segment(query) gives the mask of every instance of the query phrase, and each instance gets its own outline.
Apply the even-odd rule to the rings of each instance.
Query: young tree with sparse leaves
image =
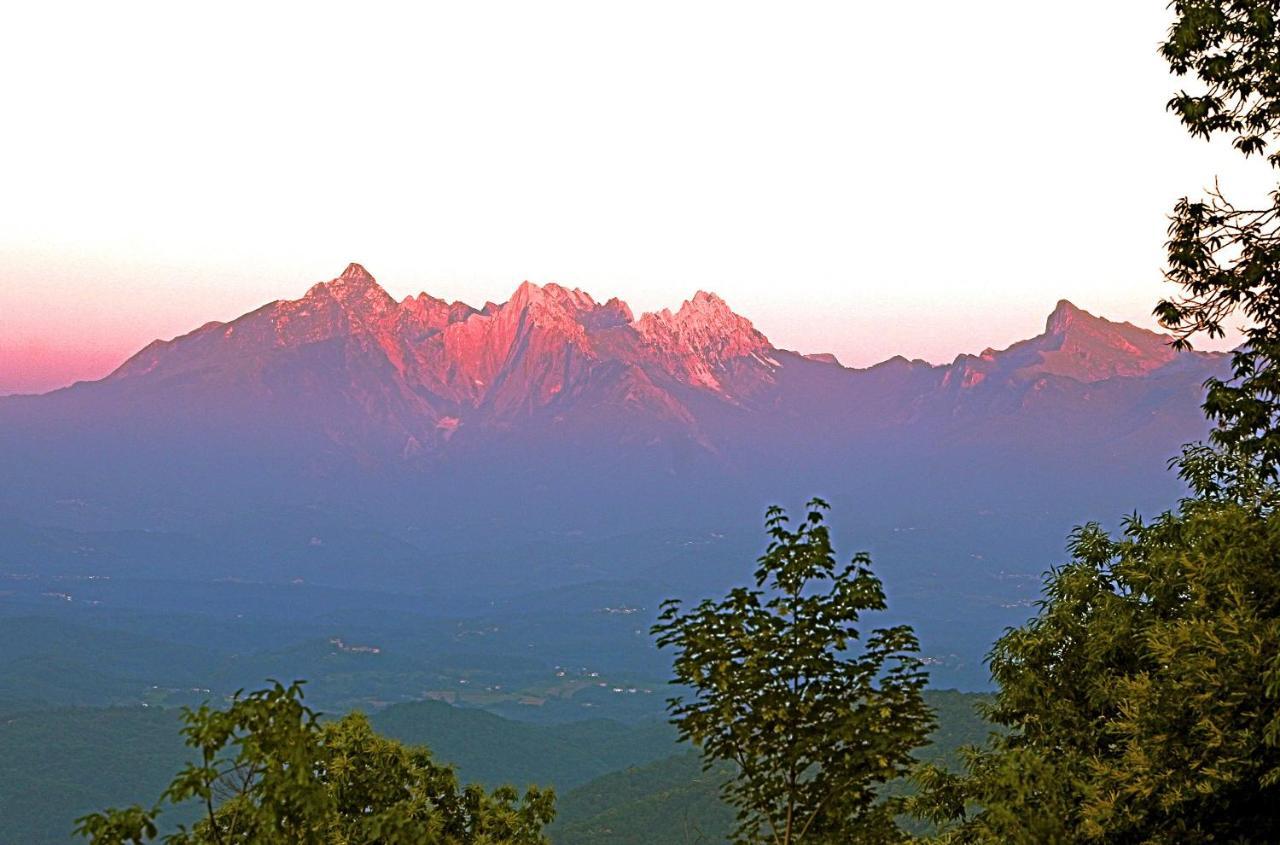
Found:
[[[724,786],[725,798],[739,810],[738,842],[806,843],[895,842],[904,838],[877,787],[907,771],[911,751],[924,744],[934,721],[921,695],[925,682],[914,634],[907,625],[873,630],[859,649],[857,624],[863,612],[885,610],[885,595],[866,554],[857,554],[848,565],[838,566],[824,518],[827,503],[814,498],[803,523],[793,531],[782,508],[769,508],[766,525],[771,541],[755,573],[755,588],[735,588],[720,602],[707,600],[686,611],[678,601],[666,601],[654,630],[660,646],[674,649],[674,682],[690,688],[691,694],[670,699],[671,716],[682,737],[700,746],[708,767],[720,760],[735,764],[737,775]]]
[[[425,747],[408,747],[375,734],[365,716],[353,713],[338,721],[320,724],[315,713],[303,704],[301,686],[275,684],[269,688],[236,697],[225,711],[204,706],[184,712],[186,741],[201,757],[178,774],[155,807],[114,808],[79,819],[77,831],[95,845],[141,845],[156,839],[160,804],[198,803],[205,813],[198,823],[164,838],[169,845],[546,845],[542,829],[554,817],[554,794],[533,787],[522,796],[508,786],[489,793],[477,785],[460,786],[451,767],[434,763]]]

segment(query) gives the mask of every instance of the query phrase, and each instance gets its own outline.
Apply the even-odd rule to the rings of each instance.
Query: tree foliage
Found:
[[[1280,628],[1280,514],[1259,502],[1197,497],[1150,523],[1131,516],[1119,537],[1111,537],[1094,523],[1077,530],[1071,542],[1072,562],[1052,572],[1037,618],[999,639],[990,660],[999,691],[987,717],[1012,729],[982,751],[970,750],[964,777],[929,768],[917,776],[926,794],[915,807],[937,822],[956,822],[943,839],[958,842],[1122,842],[1126,843],[1280,842]]]
[[[827,504],[814,498],[803,523],[793,531],[782,508],[769,509],[766,524],[771,541],[754,574],[755,588],[735,588],[721,602],[706,600],[686,612],[678,601],[667,601],[654,629],[659,645],[674,649],[674,682],[689,687],[692,695],[670,699],[671,718],[683,737],[701,747],[708,766],[724,760],[736,764],[735,775],[725,786],[725,798],[739,810],[739,842],[894,842],[901,837],[888,806],[880,800],[876,786],[905,772],[913,749],[925,743],[933,719],[920,694],[927,679],[915,654],[918,641],[907,625],[873,630],[859,652],[850,647],[860,636],[855,626],[863,612],[885,609],[885,595],[866,554],[857,554],[848,565],[838,567],[824,519]]]
[[[552,792],[531,788],[522,796],[508,786],[489,793],[477,786],[460,786],[451,767],[434,763],[426,748],[408,747],[375,734],[364,715],[356,713],[324,725],[303,702],[301,686],[275,684],[271,688],[236,696],[224,711],[204,706],[184,713],[186,743],[199,753],[199,759],[178,773],[155,807],[114,808],[79,819],[77,831],[95,845],[140,845],[155,839],[161,805],[197,801],[204,809],[204,817],[190,829],[181,828],[164,839],[170,845],[415,845],[422,843],[445,845],[543,845],[542,827],[554,817]]]
[[[1212,436],[1215,444],[1248,457],[1272,476],[1280,462],[1280,209],[1280,189],[1271,193],[1269,203],[1257,208],[1239,206],[1216,187],[1196,201],[1185,197],[1175,205],[1169,228],[1166,278],[1181,288],[1180,295],[1161,302],[1155,310],[1162,323],[1176,333],[1183,347],[1196,332],[1222,338],[1226,319],[1238,314],[1246,319],[1245,343],[1234,352],[1232,378],[1210,380],[1204,408],[1219,426]],[[1280,164],[1280,0],[1176,0],[1171,5],[1176,18],[1160,51],[1176,75],[1194,74],[1200,86],[1193,92],[1182,90],[1167,104],[1192,135],[1207,139],[1227,135],[1243,156],[1262,156],[1276,169]]]

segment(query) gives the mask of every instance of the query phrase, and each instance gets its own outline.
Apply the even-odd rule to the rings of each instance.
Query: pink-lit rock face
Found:
[[[1125,323],[1117,323],[1089,314],[1063,299],[1047,320],[1042,352],[1041,372],[1067,376],[1082,381],[1095,381],[1116,376],[1134,376],[1148,373],[1173,361],[1178,355],[1169,344],[1169,338]]]
[[[943,377],[943,386],[958,385],[964,388],[974,388],[991,379],[1004,383],[1034,383],[1046,375],[1059,376],[1086,384],[1119,377],[1137,377],[1153,372],[1173,362],[1180,355],[1170,346],[1171,337],[1123,323],[1115,323],[1087,312],[1062,299],[1047,319],[1044,333],[1000,351],[987,349],[978,356],[960,355]]]
[[[768,354],[772,349],[769,341],[744,318],[734,313],[722,299],[714,294],[699,291],[674,314],[668,310],[643,315],[636,325],[642,339],[665,370],[691,384],[718,391],[723,388],[719,376],[730,361],[742,358],[754,358],[764,364],[771,364]]]
[[[332,359],[323,374],[310,369],[303,380],[333,377],[350,381],[339,389],[356,400],[373,418],[391,423],[412,440],[415,452],[469,425],[492,425],[554,405],[578,404],[621,412],[637,409],[681,426],[693,427],[693,416],[672,391],[684,387],[730,400],[768,381],[776,364],[769,341],[716,295],[700,292],[675,313],[646,314],[637,321],[627,304],[615,298],[601,304],[581,290],[523,282],[507,302],[477,309],[460,302],[448,303],[424,293],[396,302],[361,265],[352,263],[339,277],[315,285],[300,299],[273,303],[227,324],[212,323],[173,341],[153,343],[114,372],[110,380],[233,379],[241,390],[266,393],[283,388],[271,374],[292,357],[323,354]]]

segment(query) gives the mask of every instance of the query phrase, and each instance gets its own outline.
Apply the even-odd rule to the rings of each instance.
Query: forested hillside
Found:
[[[675,744],[674,730],[660,720],[629,725],[603,720],[546,726],[505,719],[480,710],[454,707],[438,701],[393,706],[372,715],[373,726],[384,736],[430,747],[438,760],[455,763],[462,779],[492,787],[503,784],[555,786],[559,795],[558,817],[551,834],[554,843],[683,843],[685,831],[696,829],[722,837],[732,822],[732,811],[719,802],[717,772],[703,773],[696,753]],[[69,845],[74,818],[109,805],[125,805],[160,793],[191,754],[179,734],[179,712],[171,708],[121,707],[0,711],[0,841],[44,845]],[[941,719],[934,743],[922,756],[947,758],[958,744],[982,741],[988,727],[972,711],[981,696],[949,692],[928,694]],[[185,820],[180,812],[161,817],[167,824]]]

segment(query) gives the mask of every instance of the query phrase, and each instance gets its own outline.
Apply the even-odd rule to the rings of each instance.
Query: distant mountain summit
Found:
[[[1116,323],[1088,313],[1062,299],[1048,319],[1046,325],[1046,340],[1042,345],[1043,372],[1066,376],[1088,382],[1119,376],[1139,376],[1161,368],[1175,360],[1179,355],[1171,346],[1172,337],[1136,327],[1129,323]]]
[[[1179,359],[1188,360],[1194,356],[1178,353],[1171,345],[1172,337],[1124,323],[1117,323],[1095,316],[1062,299],[1047,319],[1044,333],[1000,351],[988,349],[977,355],[960,355],[945,378],[946,384],[957,383],[964,387],[972,387],[993,378],[1005,381],[1024,381],[1044,376],[1058,376],[1082,383],[1091,383],[1119,377],[1138,377],[1155,372]],[[1200,360],[1217,360],[1220,356],[1199,356]]]

